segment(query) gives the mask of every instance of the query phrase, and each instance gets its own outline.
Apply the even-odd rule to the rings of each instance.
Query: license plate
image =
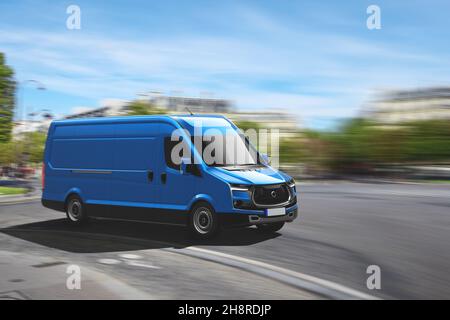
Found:
[[[266,216],[276,216],[285,215],[286,213],[286,209],[284,208],[271,208],[269,209],[265,209],[265,212]]]

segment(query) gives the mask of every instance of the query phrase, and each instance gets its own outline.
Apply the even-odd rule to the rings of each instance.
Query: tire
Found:
[[[189,224],[190,234],[196,238],[201,239],[208,239],[213,237],[217,235],[220,229],[219,226],[219,219],[213,208],[208,203],[202,202],[195,205],[191,210],[189,217]]]
[[[67,219],[72,225],[81,225],[87,222],[88,219],[87,212],[86,208],[81,199],[77,196],[70,196],[67,201],[66,208],[65,208]]]
[[[276,222],[274,223],[258,225],[257,226],[257,230],[264,233],[274,233],[278,231],[284,226],[285,222]]]

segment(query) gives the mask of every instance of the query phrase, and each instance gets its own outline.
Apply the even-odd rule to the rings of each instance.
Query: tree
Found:
[[[253,129],[257,131],[260,129],[260,125],[256,122],[248,121],[235,121],[234,124],[240,129],[244,132],[250,129]]]
[[[412,122],[399,124],[391,128],[385,128],[367,120],[354,118],[347,121],[335,132],[316,132],[305,136],[308,142],[305,150],[312,162],[319,163],[319,159],[325,160],[320,164],[335,172],[348,173],[362,173],[373,172],[373,168],[400,164],[425,163],[429,164],[440,163],[448,163],[450,159],[450,121],[444,119]],[[305,158],[299,158],[303,163]],[[321,145],[325,148],[316,148]]]
[[[13,147],[11,142],[3,142],[5,143],[0,143],[0,166],[6,166],[14,162],[15,162],[15,156]]]
[[[5,64],[5,59],[4,54],[0,52],[0,142],[8,142],[11,138],[12,125],[15,103],[15,93],[16,87],[14,79],[14,71],[10,67]]]
[[[26,142],[26,147],[25,147],[29,155],[29,162],[35,163],[39,163],[43,161],[44,150],[45,148],[46,134],[42,132],[32,132],[27,134],[25,138]]]
[[[129,110],[128,115],[150,115],[165,114],[166,112],[165,110],[156,106],[149,102],[137,100],[136,100],[134,101],[133,101],[128,104],[128,108]]]
[[[433,163],[434,162],[443,162],[448,163],[450,160],[450,121],[446,119],[441,120],[437,120],[419,121],[406,124],[403,130],[408,138],[404,144],[404,148],[405,156],[408,161],[415,162]]]
[[[305,149],[304,143],[302,137],[300,133],[296,133],[295,135],[291,137],[281,138],[279,144],[279,149],[280,163],[285,164],[296,164],[300,161],[305,161],[304,156],[304,147]]]

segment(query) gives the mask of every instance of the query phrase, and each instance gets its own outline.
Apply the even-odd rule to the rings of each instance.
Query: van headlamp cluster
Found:
[[[233,200],[233,204],[234,208],[239,209],[252,209],[253,207],[251,199],[251,190],[250,192],[251,185],[239,184],[230,184],[230,189],[232,194]]]
[[[230,184],[230,189],[233,191],[249,191],[250,185],[240,184]]]
[[[295,187],[296,182],[295,181],[293,178],[287,182],[288,186],[291,188]]]

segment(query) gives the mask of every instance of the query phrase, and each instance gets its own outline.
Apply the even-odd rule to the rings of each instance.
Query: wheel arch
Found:
[[[190,213],[194,207],[196,205],[199,203],[204,202],[211,206],[215,212],[216,210],[214,204],[213,198],[210,196],[205,194],[201,194],[194,197],[189,204],[187,208],[187,211]]]
[[[84,201],[84,200],[79,189],[77,188],[72,188],[74,189],[70,189],[66,194],[64,198],[64,210],[66,209],[67,205],[67,203],[70,197],[75,196],[76,196],[80,198],[83,203]]]

